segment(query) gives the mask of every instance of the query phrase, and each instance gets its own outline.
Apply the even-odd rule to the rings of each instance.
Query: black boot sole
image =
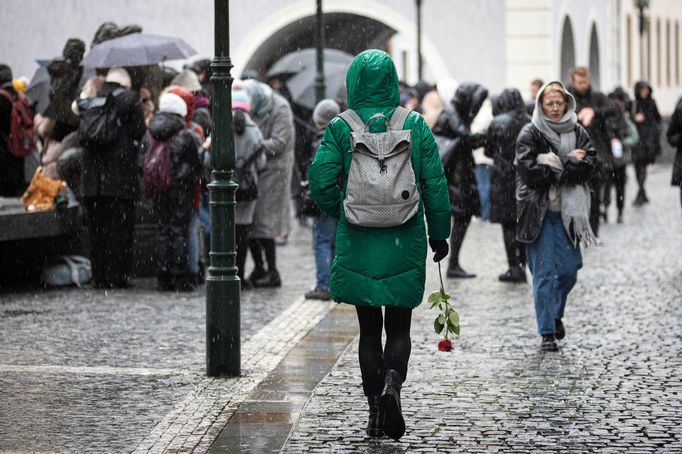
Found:
[[[385,394],[381,396],[380,401],[381,405],[384,410],[385,417],[384,428],[384,434],[396,441],[398,441],[405,434],[405,422],[399,405],[395,398],[389,394]]]
[[[384,431],[385,430],[376,428],[370,429],[368,428],[366,431],[368,436],[371,437],[383,437],[384,435]]]

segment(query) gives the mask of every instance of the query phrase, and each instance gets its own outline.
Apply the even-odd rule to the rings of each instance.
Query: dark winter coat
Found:
[[[24,159],[16,157],[10,153],[5,137],[9,136],[12,105],[4,96],[0,96],[0,197],[15,197],[20,195],[25,185],[24,176]],[[0,87],[14,97],[16,96],[16,92],[12,87],[11,80],[5,81],[0,80]]]
[[[520,131],[516,144],[516,153],[515,166],[517,171],[516,182],[517,222],[517,240],[526,243],[533,243],[538,237],[542,227],[544,218],[549,208],[549,187],[554,184],[578,184],[588,182],[592,176],[596,165],[597,155],[595,150],[585,129],[581,125],[576,125],[576,148],[585,150],[586,154],[585,158],[581,161],[562,159],[564,169],[561,174],[557,176],[556,172],[546,165],[538,165],[537,160],[538,154],[545,153],[552,151],[558,155],[558,151],[553,146],[533,124],[528,124]]]
[[[115,145],[106,150],[84,149],[81,174],[81,188],[83,197],[95,197],[102,196],[129,199],[137,199],[139,195],[137,164],[138,155],[141,140],[145,132],[145,128],[143,108],[137,93],[127,91],[114,97],[114,107],[121,121],[121,133]],[[107,96],[121,85],[114,83],[105,83],[102,89],[96,96]]]
[[[490,177],[490,218],[492,222],[507,224],[516,222],[515,178],[516,174],[514,167],[516,137],[524,125],[530,122],[530,118],[526,113],[525,105],[520,93],[517,89],[506,89],[496,100],[494,110],[499,113],[490,124],[488,131],[488,138],[485,149],[485,154],[493,159],[494,163]]]
[[[480,214],[481,208],[474,169],[475,165],[473,154],[473,150],[485,145],[485,135],[471,133],[471,123],[481,107],[488,94],[487,90],[481,85],[474,83],[463,83],[457,90],[450,104],[448,104],[440,115],[433,129],[433,133],[455,139],[448,152],[441,154],[447,181],[452,213],[455,217],[466,218]]]
[[[667,138],[669,143],[676,148],[676,154],[673,168],[671,185],[676,186],[682,186],[682,98],[679,99],[671,118],[667,133]]]
[[[655,101],[652,97],[653,92],[651,87],[646,81],[638,81],[635,86],[635,98],[632,115],[633,121],[636,114],[642,112],[646,120],[642,123],[635,122],[637,126],[640,138],[639,142],[632,150],[632,158],[635,163],[644,164],[652,164],[661,151],[660,139],[661,131],[661,117]],[[645,99],[641,98],[640,92],[643,87],[649,87],[649,97]]]
[[[614,165],[614,159],[611,150],[610,140],[614,137],[614,132],[610,129],[609,122],[606,120],[614,114],[614,107],[606,95],[600,92],[594,90],[590,87],[587,92],[581,95],[579,95],[572,86],[567,89],[574,97],[576,101],[576,113],[578,113],[584,108],[588,107],[593,109],[595,114],[591,124],[586,129],[592,144],[597,151],[598,159],[598,165],[597,170],[605,172],[609,172],[613,171]]]
[[[157,141],[168,141],[169,153],[170,153],[172,169],[171,186],[180,186],[192,188],[198,179],[201,169],[198,151],[201,145],[200,140],[196,134],[186,127],[184,119],[179,115],[166,112],[159,112],[152,118],[149,129],[150,136]],[[146,149],[149,144],[144,144]]]

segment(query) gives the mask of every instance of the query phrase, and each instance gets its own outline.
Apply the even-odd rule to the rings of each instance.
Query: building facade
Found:
[[[495,93],[508,86],[518,87],[525,93],[530,80],[534,78],[566,80],[568,69],[576,65],[590,66],[595,86],[605,92],[620,84],[630,90],[637,79],[650,80],[662,111],[669,114],[682,90],[680,76],[682,4],[679,0],[651,0],[645,14],[643,33],[639,30],[639,13],[632,0],[422,0],[422,50],[425,79],[432,82],[445,78],[478,81]],[[198,51],[197,58],[213,56],[213,0],[156,0],[152,1],[124,0],[62,1],[26,0],[22,2],[0,2],[0,41],[2,45],[2,60],[13,67],[17,75],[31,75],[36,68],[35,59],[48,59],[59,54],[68,37],[78,37],[89,43],[99,25],[105,21],[141,25],[146,33],[181,36]],[[233,75],[237,77],[247,68],[263,73],[280,57],[293,50],[313,46],[316,0],[232,0],[230,4],[230,38]],[[392,54],[401,78],[411,83],[417,81],[416,30],[416,0],[324,0],[327,45],[354,53],[370,47],[384,48]],[[21,20],[27,11],[34,11],[29,21]]]

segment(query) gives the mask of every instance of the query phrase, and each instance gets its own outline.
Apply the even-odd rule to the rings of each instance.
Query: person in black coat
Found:
[[[107,288],[128,286],[131,273],[132,259],[133,231],[135,219],[135,203],[140,196],[137,165],[140,142],[145,132],[143,107],[137,93],[130,91],[130,78],[123,68],[112,68],[108,73],[105,84],[96,96],[101,97],[112,95],[113,108],[120,125],[120,131],[116,143],[106,149],[84,149],[81,172],[81,190],[90,236],[90,249],[93,277],[96,286]]]
[[[171,186],[165,191],[154,195],[154,205],[158,215],[159,235],[157,239],[158,269],[157,277],[158,289],[166,291],[192,291],[196,286],[190,274],[188,259],[189,226],[193,210],[194,189],[200,174],[201,168],[198,151],[201,146],[200,138],[186,127],[185,120],[187,113],[187,106],[181,97],[173,93],[163,93],[159,101],[159,112],[155,114],[150,123],[149,134],[145,139],[143,150],[148,150],[154,143],[166,142],[171,161]]]
[[[513,164],[515,157],[515,146],[518,133],[524,125],[530,122],[530,118],[526,113],[526,107],[519,91],[513,88],[504,90],[494,103],[494,110],[496,114],[488,129],[488,139],[485,149],[485,154],[493,159],[494,163],[490,179],[490,201],[491,205],[490,216],[491,222],[502,224],[504,242],[509,268],[506,272],[499,276],[500,281],[521,283],[526,282],[525,267],[525,250],[522,244],[516,241],[516,228],[515,171]]]
[[[474,170],[475,166],[473,155],[474,149],[484,146],[486,138],[486,134],[472,134],[470,129],[472,121],[476,117],[489,92],[482,86],[476,83],[468,82],[459,86],[451,102],[445,108],[438,118],[433,129],[434,135],[444,136],[453,139],[447,150],[440,150],[447,180],[452,212],[453,224],[450,240],[450,256],[447,277],[466,278],[475,277],[475,274],[468,273],[462,269],[459,263],[459,254],[464,237],[472,216],[480,216],[481,206]]]
[[[633,205],[638,206],[649,202],[644,188],[647,175],[647,167],[654,162],[661,151],[660,139],[661,129],[661,117],[655,101],[652,97],[652,87],[645,81],[638,81],[634,88],[635,96],[635,100],[633,104],[633,118],[638,130],[640,139],[638,144],[632,148],[632,157],[635,168],[639,190]]]
[[[671,185],[680,187],[680,202],[682,205],[682,98],[680,98],[677,103],[674,111],[671,117],[670,123],[667,132],[667,139],[671,146],[676,147],[676,154],[673,168]]]
[[[614,168],[614,160],[611,148],[611,140],[613,133],[609,128],[608,118],[614,114],[614,108],[606,95],[594,89],[591,85],[589,70],[585,67],[576,67],[571,70],[571,84],[568,90],[574,97],[576,101],[576,111],[579,123],[587,130],[592,144],[596,150],[598,155],[596,171],[590,183],[591,193],[590,222],[593,232],[598,235],[600,217],[601,195],[603,187],[607,180],[611,179]]]
[[[11,102],[5,96],[0,96],[0,197],[17,197],[21,195],[26,186],[24,172],[24,158],[15,157],[10,151],[6,139],[9,135],[10,131],[11,115],[13,107]],[[16,99],[17,94],[12,84],[13,76],[10,67],[0,63],[0,88],[11,96]]]

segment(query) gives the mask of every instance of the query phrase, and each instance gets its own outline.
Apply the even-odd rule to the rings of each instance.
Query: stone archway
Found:
[[[590,35],[589,60],[589,65],[591,80],[591,86],[598,90],[600,89],[600,63],[599,44],[596,24],[593,24]]]
[[[563,23],[561,39],[561,49],[560,72],[559,79],[568,83],[570,78],[569,72],[575,65],[575,46],[573,29],[570,18],[567,15]]]

